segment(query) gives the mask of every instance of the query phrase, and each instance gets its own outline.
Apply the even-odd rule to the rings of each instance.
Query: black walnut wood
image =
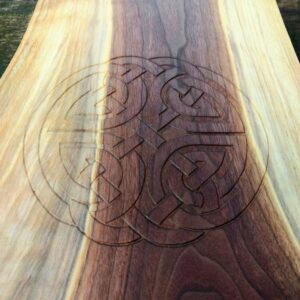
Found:
[[[226,0],[146,0],[39,0],[23,42],[0,82],[1,153],[0,204],[1,217],[0,299],[294,299],[300,299],[299,264],[299,183],[300,179],[299,154],[299,64],[281,20],[278,8],[273,0],[248,1]]]

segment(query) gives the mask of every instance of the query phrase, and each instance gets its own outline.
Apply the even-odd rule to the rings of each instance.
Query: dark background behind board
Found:
[[[22,38],[34,9],[37,0],[0,0],[0,78],[5,70],[16,50]],[[300,58],[300,0],[277,0],[279,6],[288,31],[295,48],[298,58]],[[256,2],[261,0],[252,0]]]
[[[300,0],[277,0],[281,13],[287,29],[288,31],[296,52],[299,60],[300,60]]]

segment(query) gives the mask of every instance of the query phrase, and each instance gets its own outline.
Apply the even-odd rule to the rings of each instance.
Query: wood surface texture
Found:
[[[20,46],[0,82],[0,299],[220,299],[300,299],[299,221],[300,171],[300,88],[299,63],[274,0],[39,0],[27,31]]]

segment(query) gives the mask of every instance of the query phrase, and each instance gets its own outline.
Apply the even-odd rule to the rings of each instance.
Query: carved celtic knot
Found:
[[[120,57],[103,64],[90,66],[71,75],[57,86],[36,109],[26,131],[24,139],[24,162],[27,175],[34,194],[46,210],[59,221],[75,227],[89,238],[100,244],[118,246],[131,244],[143,240],[159,246],[181,246],[196,241],[207,232],[234,220],[246,209],[257,194],[267,168],[268,154],[267,138],[260,117],[246,97],[232,83],[222,76],[207,69],[193,65],[187,62],[170,58],[147,59],[138,57]],[[242,115],[247,110],[251,112],[252,120],[243,121]],[[251,121],[255,125],[257,133],[249,130]]]

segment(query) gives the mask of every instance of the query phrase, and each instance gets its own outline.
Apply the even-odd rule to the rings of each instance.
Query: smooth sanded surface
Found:
[[[1,27],[0,37],[1,35],[0,44],[0,76],[2,75],[8,65],[20,42],[27,27],[36,3],[36,0],[0,0],[0,21]],[[300,28],[300,1],[298,0],[277,0],[284,22],[290,37],[296,52],[299,60],[300,52],[299,32]]]
[[[299,64],[275,1],[230,0],[144,1],[122,0],[107,1],[41,0],[37,5],[24,39],[0,82],[0,200],[0,234],[1,240],[0,263],[0,299],[297,299],[299,292],[299,195],[300,169],[298,164],[299,152]]]

